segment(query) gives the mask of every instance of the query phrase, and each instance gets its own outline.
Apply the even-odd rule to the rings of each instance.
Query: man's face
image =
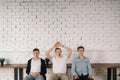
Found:
[[[82,56],[84,55],[84,50],[85,49],[81,48],[78,50],[79,55]]]
[[[33,54],[34,58],[39,58],[39,53],[40,55],[39,51],[33,51]]]
[[[55,52],[57,56],[61,56],[62,52],[60,49],[57,49]]]

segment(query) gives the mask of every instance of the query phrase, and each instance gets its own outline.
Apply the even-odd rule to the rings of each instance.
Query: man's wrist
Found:
[[[51,48],[55,48],[56,46],[55,45]]]

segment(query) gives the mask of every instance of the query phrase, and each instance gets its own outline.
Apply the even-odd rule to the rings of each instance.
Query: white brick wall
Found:
[[[86,55],[90,58],[92,63],[100,63],[102,62],[107,63],[105,62],[119,63],[120,59],[119,60],[120,52],[120,0],[0,0],[0,57],[5,57],[6,59],[6,63],[12,64],[13,63],[26,63],[27,60],[31,57],[32,57],[32,52],[31,52],[33,48],[37,47],[41,50],[41,55],[44,59],[44,54],[46,50],[52,46],[56,41],[60,41],[71,47],[73,50],[73,56],[77,55],[76,54],[76,50],[75,52],[77,46],[81,45],[85,46],[86,50]],[[0,69],[0,80],[13,80],[13,70],[9,69]],[[93,70],[93,73],[95,77],[95,79],[100,80],[106,80],[106,70],[101,69],[99,70]],[[100,57],[103,60],[99,60]],[[7,74],[9,76],[6,76],[6,72]],[[71,58],[70,62],[73,59]]]

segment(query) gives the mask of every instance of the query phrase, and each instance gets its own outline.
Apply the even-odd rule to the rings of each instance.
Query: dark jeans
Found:
[[[79,76],[79,79],[77,80],[88,80],[88,75],[83,75]]]

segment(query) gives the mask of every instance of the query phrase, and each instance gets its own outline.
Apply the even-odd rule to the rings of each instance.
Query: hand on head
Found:
[[[57,47],[62,47],[63,45],[61,42],[57,41],[54,46]]]

